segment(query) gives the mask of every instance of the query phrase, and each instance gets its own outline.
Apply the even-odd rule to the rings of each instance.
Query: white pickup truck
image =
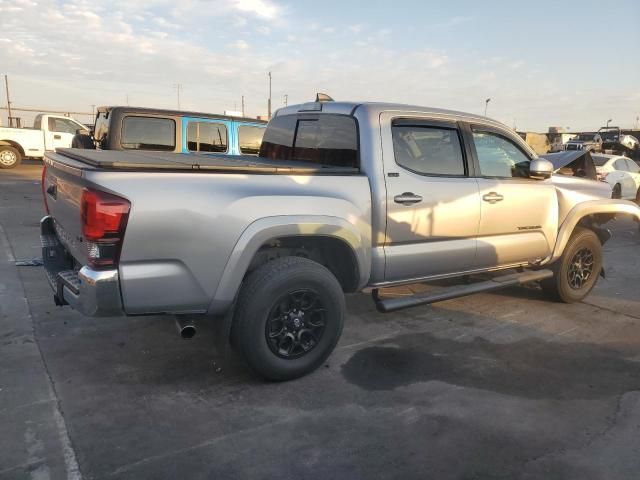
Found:
[[[43,114],[35,116],[33,128],[20,128],[0,127],[0,168],[14,168],[25,158],[32,158],[39,159],[43,158],[45,151],[51,151],[63,147],[71,147],[72,141],[78,130],[88,130],[86,126],[71,117]]]

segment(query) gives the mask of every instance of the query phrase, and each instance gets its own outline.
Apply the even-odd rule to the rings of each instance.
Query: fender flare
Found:
[[[559,230],[554,249],[552,255],[546,263],[554,262],[560,258],[575,228],[582,219],[588,216],[598,214],[628,214],[640,221],[640,208],[634,203],[630,201],[609,199],[598,200],[582,202],[573,207],[567,215]]]
[[[364,287],[369,281],[371,266],[371,241],[359,231],[355,225],[340,217],[328,216],[306,216],[277,216],[262,218],[251,223],[243,232],[236,243],[224,269],[208,311],[212,314],[218,315],[226,312],[233,303],[246,273],[255,254],[264,243],[274,238],[288,236],[325,236],[339,239],[346,243],[351,249],[358,266],[359,279],[358,290]]]

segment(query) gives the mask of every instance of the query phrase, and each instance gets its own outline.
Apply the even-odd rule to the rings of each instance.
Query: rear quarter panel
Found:
[[[119,269],[123,299],[128,314],[205,312],[209,310],[219,288],[220,280],[242,234],[259,220],[279,218],[286,228],[279,231],[291,234],[314,234],[314,225],[326,223],[324,219],[333,217],[340,220],[334,230],[346,229],[359,238],[360,260],[366,266],[361,274],[368,276],[371,243],[370,216],[371,206],[369,184],[366,176],[272,175],[147,172],[87,172],[87,181],[128,199],[132,205],[122,250]],[[240,255],[246,258],[253,252],[240,249]],[[228,302],[214,303],[217,309],[223,309]]]

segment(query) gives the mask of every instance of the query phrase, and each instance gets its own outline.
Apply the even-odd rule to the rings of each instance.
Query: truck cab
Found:
[[[38,114],[34,120],[33,128],[14,128],[0,127],[0,168],[15,168],[24,158],[39,159],[43,158],[45,151],[53,151],[57,148],[69,148],[72,144],[72,140],[78,132],[88,131],[87,127],[71,117],[46,114]]]
[[[203,113],[131,107],[113,106],[115,107],[99,107],[93,133],[93,142],[96,148],[103,150],[142,150],[181,153],[211,153],[235,155],[241,154],[258,155],[266,122],[255,119]]]

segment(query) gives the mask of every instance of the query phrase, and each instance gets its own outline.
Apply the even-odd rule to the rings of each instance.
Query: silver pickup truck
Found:
[[[590,292],[602,270],[602,244],[611,236],[602,225],[621,212],[640,218],[640,209],[634,203],[611,199],[607,184],[574,177],[552,176],[552,164],[538,157],[509,127],[487,118],[463,113],[413,106],[373,103],[314,102],[280,109],[267,127],[259,157],[79,150],[69,149],[46,154],[42,191],[48,213],[41,225],[45,269],[59,305],[68,304],[88,316],[172,314],[179,318],[185,334],[194,332],[188,323],[199,316],[227,325],[222,332],[252,369],[268,379],[287,380],[315,370],[330,354],[340,337],[345,309],[344,293],[370,288],[378,309],[385,312],[511,285],[539,280],[547,294],[563,302],[578,302]],[[460,285],[400,299],[379,293],[384,287],[458,276]]]

